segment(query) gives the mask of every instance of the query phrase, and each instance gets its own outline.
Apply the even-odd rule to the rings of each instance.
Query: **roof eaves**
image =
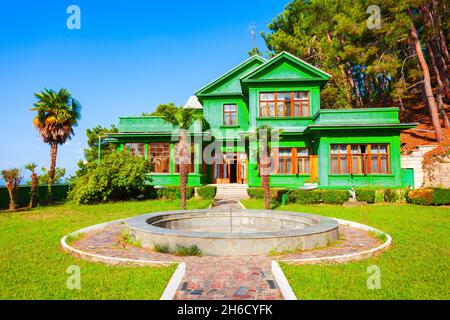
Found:
[[[204,91],[218,82],[223,79],[230,75],[238,69],[250,62],[254,60],[258,60],[261,62],[263,62],[262,65],[268,61],[266,59],[262,57],[257,55],[253,55],[233,68],[228,71],[224,74],[215,79],[196,91],[194,95],[197,95],[201,93],[201,91]]]

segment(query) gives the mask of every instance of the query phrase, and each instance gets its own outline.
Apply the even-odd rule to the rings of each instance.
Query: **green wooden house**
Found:
[[[320,91],[332,76],[285,51],[268,60],[258,56],[253,56],[197,91],[188,101],[185,107],[199,109],[210,127],[204,129],[199,122],[190,127],[191,145],[191,163],[188,184],[192,186],[211,184],[233,183],[261,186],[257,162],[258,142],[250,138],[258,127],[265,125],[280,131],[279,138],[272,142],[273,167],[270,179],[272,187],[300,187],[307,183],[318,183],[319,188],[348,188],[354,186],[369,186],[400,187],[407,184],[400,165],[400,132],[416,125],[400,123],[398,108],[342,109],[321,109]],[[159,117],[120,117],[119,122],[119,133],[109,135],[118,145],[118,149],[149,158],[154,164],[153,172],[149,174],[152,185],[180,185],[176,155],[177,129],[166,123]]]

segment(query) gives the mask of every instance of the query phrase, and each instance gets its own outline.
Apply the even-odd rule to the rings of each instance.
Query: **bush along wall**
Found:
[[[197,194],[201,199],[209,200],[214,198],[216,194],[217,187],[215,186],[206,186],[202,187],[198,187],[196,188]]]
[[[52,194],[53,201],[58,202],[63,202],[67,200],[67,196],[69,188],[69,185],[63,184],[56,184],[58,185],[53,185],[52,189],[53,195]],[[29,203],[30,199],[31,186],[20,186],[18,190],[16,201],[19,207],[27,207]],[[0,209],[9,209],[9,196],[8,191],[6,187],[0,187]],[[42,185],[38,187],[38,198],[39,204],[44,204],[47,198],[48,186],[46,185]]]
[[[433,190],[432,201],[433,204],[436,205],[449,205],[450,203],[450,189],[438,188],[437,188]]]
[[[264,188],[260,187],[251,187],[247,189],[247,192],[250,198],[257,199],[264,199]],[[283,194],[287,193],[290,190],[283,188],[271,188],[270,191],[270,196],[272,200],[275,200],[280,202]]]
[[[181,187],[177,186],[172,186],[170,187],[166,187],[159,189],[157,189],[156,194],[158,199],[172,200],[179,199],[181,195]],[[193,197],[195,191],[194,187],[186,187],[186,198],[189,199]]]

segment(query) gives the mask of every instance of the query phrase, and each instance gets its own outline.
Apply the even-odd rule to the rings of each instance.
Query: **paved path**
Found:
[[[271,272],[271,261],[268,257],[260,256],[247,256],[243,257],[204,257],[200,260],[190,261],[186,261],[186,273],[181,286],[176,296],[176,299],[183,300],[199,299],[248,300],[252,299],[265,300],[282,299],[281,294]],[[228,199],[216,199],[213,204],[213,210],[236,209],[242,209],[237,200]]]

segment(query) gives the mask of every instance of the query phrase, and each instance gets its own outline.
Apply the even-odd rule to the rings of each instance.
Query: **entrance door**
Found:
[[[245,158],[239,155],[241,154],[232,153],[225,153],[222,160],[217,159],[214,163],[213,168],[213,182],[218,184],[235,183],[246,183],[246,155]]]

